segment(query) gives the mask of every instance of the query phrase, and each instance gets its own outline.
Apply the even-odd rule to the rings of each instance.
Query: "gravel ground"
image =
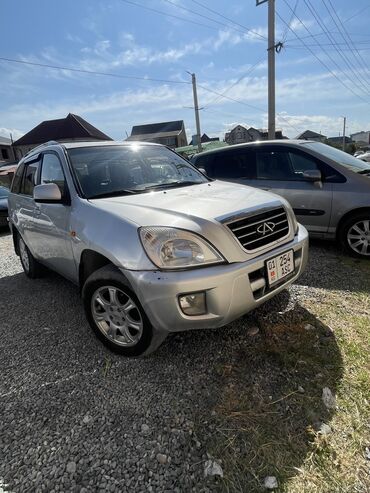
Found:
[[[129,360],[112,354],[99,343],[85,321],[81,302],[77,288],[55,274],[49,273],[42,279],[32,281],[26,278],[14,253],[10,234],[0,233],[0,365],[0,492],[56,491],[179,492],[212,492],[220,489],[217,477],[204,477],[204,465],[209,458],[207,446],[214,433],[215,424],[212,417],[223,389],[223,376],[220,370],[238,358],[242,349],[244,359],[252,358],[255,340],[264,336],[252,329],[260,318],[280,319],[297,313],[296,302],[307,296],[321,298],[326,288],[352,290],[362,282],[358,277],[343,276],[334,246],[322,244],[311,247],[310,267],[298,284],[261,309],[221,330],[192,332],[169,337],[158,351],[146,359]],[[258,360],[258,372],[264,372],[268,383],[273,368],[273,362]],[[246,380],[257,370],[252,364],[245,364]]]

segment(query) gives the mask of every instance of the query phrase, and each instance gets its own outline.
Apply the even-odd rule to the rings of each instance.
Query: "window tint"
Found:
[[[25,171],[23,177],[23,181],[20,193],[31,196],[33,195],[33,190],[36,183],[37,170],[39,166],[40,162],[41,161],[37,161],[27,164],[26,162],[25,167]]]
[[[59,158],[55,154],[51,153],[46,153],[43,157],[40,183],[42,184],[53,183],[57,184],[60,189],[62,196],[65,194],[65,179],[61,164]]]
[[[290,160],[289,153],[284,151],[272,151],[262,152],[257,152],[256,160],[257,178],[263,180],[269,180],[292,181],[299,179],[292,166]]]
[[[302,153],[289,152],[291,162],[294,172],[300,174],[308,170],[319,170],[316,160],[312,157],[308,155],[300,154]]]
[[[237,178],[253,179],[255,176],[255,160],[254,153],[250,151],[246,152],[240,151],[228,151],[212,155],[212,160],[210,154],[207,166],[207,171],[211,177],[228,179]],[[199,166],[198,161],[197,164]]]
[[[21,185],[24,168],[24,164],[23,163],[18,166],[16,171],[14,175],[12,183],[11,188],[12,193],[19,193]]]

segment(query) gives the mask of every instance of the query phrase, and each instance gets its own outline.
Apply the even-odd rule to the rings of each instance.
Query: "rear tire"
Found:
[[[28,278],[34,279],[40,277],[43,271],[42,265],[34,258],[29,249],[22,238],[18,233],[17,237],[20,260],[25,274]]]
[[[340,241],[345,251],[349,254],[355,257],[370,260],[370,212],[360,212],[354,214],[345,220],[340,229],[339,236]]]
[[[89,324],[98,338],[112,351],[128,357],[139,356],[148,351],[153,339],[153,328],[140,303],[125,277],[112,264],[101,268],[88,277],[82,289],[82,295],[85,313]]]

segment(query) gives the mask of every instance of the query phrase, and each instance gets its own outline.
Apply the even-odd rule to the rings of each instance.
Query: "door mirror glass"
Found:
[[[35,202],[42,203],[60,203],[62,200],[62,196],[59,186],[54,183],[46,183],[48,184],[43,184],[35,186],[33,190],[33,197]]]
[[[303,178],[308,181],[317,182],[321,181],[322,180],[322,176],[320,171],[318,170],[305,170],[303,173]]]

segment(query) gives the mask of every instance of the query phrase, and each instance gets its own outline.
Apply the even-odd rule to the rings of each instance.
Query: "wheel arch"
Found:
[[[114,266],[114,263],[110,259],[94,250],[89,249],[85,249],[82,253],[80,258],[79,269],[79,285],[81,290],[87,278],[93,273],[99,269],[105,266],[110,265]]]
[[[357,214],[366,212],[369,213],[369,218],[370,216],[370,207],[362,207],[360,208],[352,209],[342,216],[337,226],[336,233],[336,237],[339,238],[342,228],[345,223],[351,216],[355,216]]]

